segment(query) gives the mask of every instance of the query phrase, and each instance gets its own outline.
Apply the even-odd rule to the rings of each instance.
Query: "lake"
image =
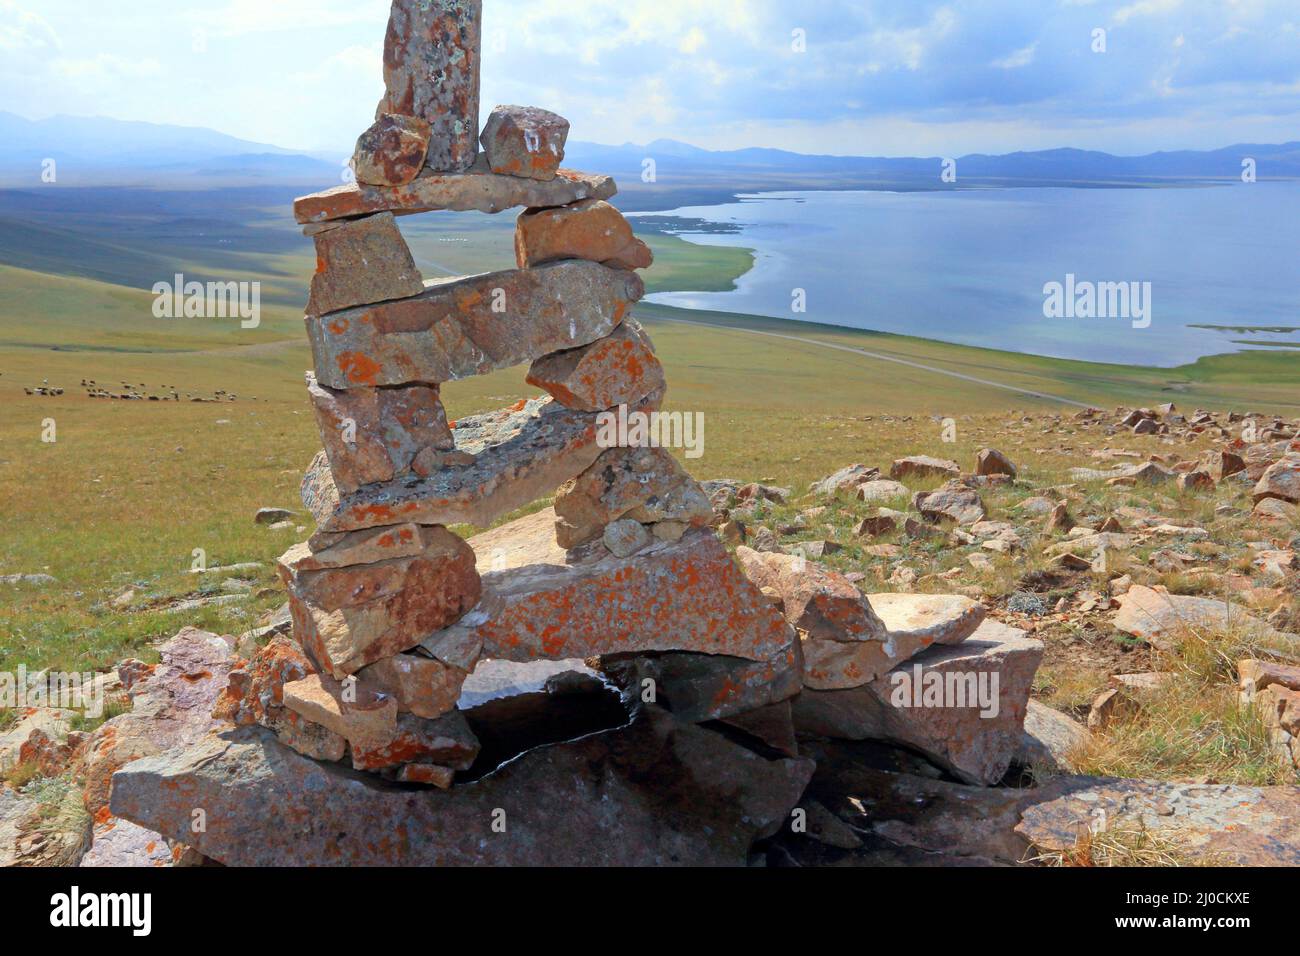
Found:
[[[748,313],[907,334],[958,343],[1083,360],[1171,367],[1200,357],[1281,342],[1300,345],[1300,183],[1259,183],[1185,188],[1127,189],[1021,188],[940,192],[784,192],[742,196],[737,203],[656,213],[730,228],[731,235],[687,227],[675,232],[690,242],[755,248],[756,264],[731,293],[657,293],[649,301],[687,308]],[[1127,317],[1080,317],[1076,309],[1045,318],[1045,284],[1066,282],[1072,274],[1076,297],[1088,283],[1137,283]],[[1133,314],[1144,287],[1151,293],[1147,318]],[[804,291],[807,311],[794,313],[795,289]],[[1204,329],[1196,326],[1269,327],[1266,331]],[[1114,291],[1097,299],[1113,308],[1123,304]]]

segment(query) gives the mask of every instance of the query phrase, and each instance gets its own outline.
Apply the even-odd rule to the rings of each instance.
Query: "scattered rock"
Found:
[[[925,456],[911,456],[893,461],[889,477],[897,482],[909,477],[926,478],[932,477],[960,478],[960,467],[956,462]]]
[[[976,461],[976,474],[981,476],[1000,475],[1006,475],[1014,478],[1017,474],[1017,469],[1007,456],[995,449],[985,448],[978,453]]]

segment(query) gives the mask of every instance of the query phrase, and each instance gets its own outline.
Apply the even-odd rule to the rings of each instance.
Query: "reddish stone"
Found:
[[[416,460],[425,451],[439,453],[453,450],[455,445],[436,386],[424,385],[390,388],[327,389],[318,385],[309,372],[307,382],[318,427],[336,486],[344,493],[350,493],[365,485],[405,478],[413,472]]]
[[[476,604],[482,591],[473,552],[463,540],[440,527],[420,528],[424,546],[420,554],[367,565],[312,571],[297,571],[282,559],[280,569],[289,591],[295,637],[320,666],[339,679],[384,658],[409,650],[430,634],[452,624]]]
[[[527,378],[528,383],[542,388],[567,407],[588,411],[603,411],[622,405],[633,405],[646,396],[665,387],[666,382],[663,368],[654,352],[652,343],[639,325],[630,319],[623,322],[610,336],[585,346],[548,355],[534,362]]]
[[[624,269],[647,269],[653,262],[653,255],[648,246],[634,235],[631,226],[617,208],[602,200],[588,199],[563,207],[526,210],[517,220],[515,244],[517,265],[524,268],[564,259],[585,259]]]
[[[424,118],[394,114],[384,114],[358,139],[352,161],[357,182],[370,185],[399,186],[411,182],[423,169],[431,138],[431,126]]]
[[[320,385],[339,389],[453,381],[519,365],[557,351],[579,347],[610,335],[644,293],[644,285],[634,273],[581,261],[568,261],[528,270],[514,270],[434,283],[420,296],[306,319]]]
[[[468,173],[440,174],[426,172],[404,186],[388,187],[351,183],[296,199],[294,205],[295,219],[300,223],[315,223],[360,216],[383,211],[405,214],[442,210],[494,213],[517,207],[535,208],[566,205],[587,198],[608,199],[618,191],[610,176],[594,175],[562,169],[554,180],[547,182],[493,174],[481,158]]]
[[[431,658],[407,654],[399,654],[392,657],[380,660],[359,672],[358,677],[372,686],[396,699],[401,712],[408,712],[424,718],[436,718],[455,709],[469,671]]]
[[[569,121],[552,112],[535,107],[497,106],[491,113],[480,140],[493,173],[548,181],[554,179],[564,156],[564,149],[570,127]]]
[[[453,711],[437,719],[429,720],[407,714],[398,717],[395,736],[382,745],[372,747],[354,743],[351,757],[353,769],[365,771],[381,770],[410,764],[437,765],[459,770],[469,769],[481,748],[460,711]]]
[[[343,684],[325,675],[313,674],[301,680],[286,684],[283,689],[285,708],[347,740],[353,749],[376,749],[389,745],[398,735],[396,701],[357,681]]]
[[[549,399],[526,402],[519,410],[505,410],[459,420],[454,431],[458,452],[467,456],[467,463],[451,463],[420,481],[407,480],[368,486],[352,494],[340,496],[323,454],[313,463],[303,481],[303,500],[325,533],[412,522],[447,525],[471,524],[485,528],[501,517],[552,492],[556,487],[584,472],[601,453],[597,414],[570,410]],[[658,392],[633,409],[650,411],[658,408]]]
[[[420,117],[429,122],[431,133],[426,163],[433,170],[458,172],[469,168],[477,158],[482,14],[482,0],[457,0],[453,3],[424,0],[393,0],[385,41],[383,60],[386,92],[377,109],[377,118],[389,113]]]
[[[697,526],[709,525],[713,515],[711,505],[697,484],[670,453],[662,449],[636,447],[607,449],[583,474],[561,486],[555,494],[556,529],[558,544],[571,550],[598,538],[609,523],[625,517],[647,522],[680,521]]]
[[[786,619],[814,639],[840,642],[883,641],[886,629],[864,595],[841,575],[799,556],[777,553],[761,553],[742,547],[737,549],[737,558],[747,577],[761,588],[771,588],[781,595]]]
[[[790,630],[782,616],[740,572],[718,539],[706,529],[693,529],[675,543],[658,542],[628,560],[595,554],[570,562],[565,550],[556,545],[552,531],[556,513],[548,509],[470,539],[485,571],[483,603],[461,623],[430,640],[443,640],[448,633],[471,634],[483,641],[483,656],[520,662],[580,658],[638,651],[689,651],[770,662],[790,646]]]
[[[320,315],[356,306],[417,296],[424,291],[424,283],[391,213],[381,213],[361,219],[318,227],[313,236],[317,255],[317,266],[306,311],[312,315]]]

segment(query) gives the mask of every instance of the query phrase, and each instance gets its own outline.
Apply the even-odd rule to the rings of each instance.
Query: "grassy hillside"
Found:
[[[0,601],[0,666],[104,667],[125,656],[148,656],[148,644],[188,623],[238,633],[282,601],[270,566],[274,558],[310,531],[309,522],[278,532],[252,524],[261,505],[295,508],[300,473],[319,446],[301,377],[311,363],[299,312],[315,259],[272,193],[222,190],[209,196],[160,197],[140,190],[129,202],[116,193],[89,204],[86,195],[25,196],[0,206],[0,379],[0,574],[50,573],[58,584],[9,588]],[[705,414],[705,455],[688,466],[700,478],[735,476],[799,487],[853,460],[880,462],[904,453],[974,454],[973,441],[994,439],[1012,409],[1069,410],[1055,402],[994,387],[1008,385],[1100,405],[1170,401],[1219,407],[1296,408],[1294,355],[1254,352],[1203,360],[1184,369],[1154,370],[1063,361],[757,317],[691,312],[644,304],[638,309],[670,374],[669,408]],[[434,216],[401,222],[426,277],[512,267],[512,218]],[[262,325],[245,331],[236,320],[156,319],[148,288],[179,270],[191,279],[236,279],[263,282]],[[649,235],[658,262],[645,276],[650,290],[725,290],[752,265],[749,250],[693,245],[673,236]],[[498,407],[532,394],[518,369],[448,386],[443,396],[452,418]],[[147,393],[237,397],[224,403],[120,401],[87,398],[79,383],[88,379],[112,386],[128,382]],[[242,585],[228,574],[190,575],[197,548],[209,567],[259,561],[263,569]],[[937,418],[985,416],[956,446],[940,446]],[[1047,471],[1077,463],[1065,448],[1016,451]],[[22,389],[45,383],[68,390],[60,397],[28,396]],[[228,219],[203,218],[215,201]],[[52,419],[57,441],[43,442]]]

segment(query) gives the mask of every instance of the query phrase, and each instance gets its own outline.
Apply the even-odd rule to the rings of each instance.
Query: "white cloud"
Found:
[[[59,49],[58,36],[48,22],[39,15],[23,8],[11,0],[0,0],[0,50],[10,53],[22,51],[50,51]]]
[[[1005,69],[1015,69],[1029,65],[1034,61],[1038,45],[1036,41],[1002,58],[992,61],[991,65],[996,68]]]
[[[1116,11],[1113,17],[1113,22],[1117,24],[1123,24],[1136,17],[1155,16],[1169,14],[1181,8],[1183,0],[1139,0],[1139,1]]]

